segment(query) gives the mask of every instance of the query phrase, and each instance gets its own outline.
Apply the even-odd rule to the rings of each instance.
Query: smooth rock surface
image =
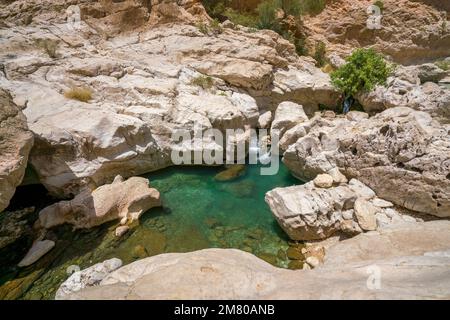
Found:
[[[165,254],[140,260],[114,271],[101,281],[100,285],[86,288],[77,292],[61,293],[58,299],[267,299],[448,299],[450,295],[449,221],[436,221],[393,229],[388,232],[380,234],[376,232],[366,234],[338,243],[327,252],[325,263],[314,270],[289,271],[276,268],[248,253],[231,249],[209,249],[190,253],[172,254]],[[381,275],[379,286],[368,277],[375,272]]]
[[[26,255],[18,264],[19,267],[24,267],[29,266],[36,262],[37,261],[46,254],[55,246],[55,242],[50,240],[45,240],[41,241],[38,241],[34,243]]]
[[[117,176],[115,180],[112,184],[102,186],[93,191],[86,190],[78,195],[72,200],[68,201],[62,201],[45,208],[39,214],[39,218],[36,223],[36,227],[49,228],[66,223],[71,224],[76,228],[89,228],[100,225],[106,222],[119,219],[122,224],[130,223],[139,219],[140,215],[150,209],[161,205],[160,194],[156,189],[150,187],[147,179],[139,177],[133,177],[123,181],[123,177]]]

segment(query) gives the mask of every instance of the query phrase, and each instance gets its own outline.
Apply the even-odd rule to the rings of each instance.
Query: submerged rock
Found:
[[[213,178],[217,181],[231,181],[236,179],[243,175],[245,173],[246,167],[245,165],[235,164],[237,165],[230,165],[226,170],[222,171]]]
[[[159,192],[155,189],[149,187],[149,183],[147,179],[138,177],[133,177],[124,181],[119,175],[112,184],[102,186],[93,191],[86,190],[78,195],[72,200],[59,202],[44,209],[39,213],[39,219],[36,224],[38,227],[49,228],[66,223],[72,224],[76,228],[91,228],[112,220],[120,219],[122,224],[138,220],[141,214],[150,209],[161,205],[160,196]]]
[[[36,241],[26,255],[18,264],[19,267],[25,267],[31,265],[37,261],[50,251],[55,246],[55,242],[50,240],[45,240],[41,241]]]

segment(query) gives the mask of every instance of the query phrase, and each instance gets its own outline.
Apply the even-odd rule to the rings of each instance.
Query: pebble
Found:
[[[117,237],[121,237],[126,233],[129,231],[129,227],[127,226],[120,226],[115,229],[115,236]]]
[[[319,259],[313,256],[311,256],[306,259],[306,263],[312,267],[312,268],[316,268],[320,263]]]

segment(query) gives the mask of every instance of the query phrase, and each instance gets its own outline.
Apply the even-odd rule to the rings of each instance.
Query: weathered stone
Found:
[[[408,65],[425,60],[429,61],[433,59],[448,56],[448,49],[450,45],[450,32],[446,22],[447,17],[444,13],[450,11],[450,6],[447,1],[425,0],[418,1],[404,0],[384,0],[381,12],[381,30],[367,29],[368,15],[368,6],[375,2],[369,2],[346,0],[341,0],[335,3],[330,3],[318,14],[305,16],[303,22],[308,44],[312,50],[319,41],[325,43],[327,54],[333,64],[338,67],[343,61],[332,56],[345,57],[358,47],[372,47],[391,58],[394,62]],[[424,24],[428,28],[421,28]]]
[[[269,111],[267,111],[260,115],[260,116],[258,119],[258,128],[263,129],[269,129],[272,121],[272,113]]]
[[[73,293],[76,293],[84,288],[99,285],[104,278],[109,274],[114,271],[118,269],[122,266],[122,261],[116,258],[112,258],[114,259],[107,260],[101,263],[96,264],[84,270],[73,273],[60,287],[56,293],[55,299],[59,300]]]
[[[126,234],[129,230],[130,229],[129,226],[120,226],[115,229],[115,236],[117,237],[121,237]]]
[[[116,177],[115,181],[111,184],[100,187],[93,191],[86,190],[78,195],[72,200],[59,202],[44,209],[39,213],[39,219],[36,224],[38,227],[49,228],[66,223],[72,224],[76,228],[89,228],[100,225],[106,222],[119,219],[122,224],[138,220],[141,214],[150,209],[161,205],[159,192],[155,189],[149,187],[148,179],[137,177],[132,177],[125,181],[120,177]]]
[[[333,178],[331,175],[327,174],[320,174],[312,181],[314,181],[314,185],[319,188],[328,188],[332,187],[333,183]]]
[[[292,240],[310,240],[323,239],[328,237],[341,228],[341,222],[343,221],[342,212],[348,210],[353,209],[356,199],[361,197],[365,198],[372,191],[361,183],[353,180],[348,184],[344,184],[331,188],[317,188],[313,181],[303,185],[284,188],[277,188],[267,193],[265,199],[278,222],[283,229],[289,236]]]
[[[16,187],[21,183],[24,176],[30,150],[33,144],[33,134],[27,129],[26,119],[20,109],[12,100],[11,96],[4,90],[0,88],[0,213],[8,206],[11,199],[15,192]]]
[[[363,198],[358,198],[355,202],[354,207],[354,211],[357,221],[362,230],[369,231],[376,230],[377,225],[375,216],[378,210],[377,208],[368,201]]]
[[[318,267],[320,263],[318,259],[316,257],[312,256],[307,258],[306,259],[306,263],[312,267],[313,268],[314,268]]]
[[[50,240],[42,240],[44,241],[39,241],[35,242],[26,255],[19,263],[18,266],[21,267],[25,267],[31,265],[37,261],[46,254],[55,246],[55,242]]]
[[[226,170],[222,171],[216,175],[215,175],[214,179],[218,181],[229,181],[234,180],[245,174],[246,166],[237,164],[238,165],[230,165]]]

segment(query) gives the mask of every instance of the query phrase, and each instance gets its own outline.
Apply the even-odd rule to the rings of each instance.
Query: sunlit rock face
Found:
[[[446,126],[438,123],[429,114],[404,107],[396,107],[385,111],[365,120],[353,121],[340,117],[334,119],[316,118],[313,126],[306,135],[302,136],[285,151],[283,160],[293,174],[302,179],[314,179],[317,174],[329,172],[332,168],[338,168],[349,178],[356,178],[375,191],[378,196],[408,209],[446,218],[450,212],[449,192],[450,182],[448,178],[450,146]]]
[[[4,73],[0,73],[0,86],[10,92],[22,106],[36,141],[31,157],[31,163],[36,170],[40,180],[53,195],[64,197],[77,194],[84,185],[98,186],[110,182],[118,174],[129,177],[173,165],[170,155],[173,146],[172,133],[179,129],[193,130],[195,125],[201,125],[204,130],[209,128],[246,130],[257,125],[259,115],[276,108],[281,102],[288,100],[298,103],[310,114],[321,105],[335,105],[339,95],[331,86],[329,76],[318,69],[308,60],[297,56],[294,46],[273,31],[250,31],[245,28],[213,28],[209,26],[210,19],[198,1],[169,2],[127,1],[73,2],[80,7],[81,19],[79,23],[71,23],[73,11],[66,11],[66,2],[17,1],[3,5],[1,11],[5,28],[1,29],[3,54],[0,61],[4,67]],[[87,102],[66,98],[65,93],[76,88],[88,88],[92,93]],[[204,143],[213,146],[215,142],[205,138]]]
[[[12,101],[12,97],[4,90],[0,88],[0,213],[8,206],[11,199],[15,192],[17,186],[20,185],[24,176],[30,151],[33,144],[33,135],[28,129],[24,115],[18,106]]]

